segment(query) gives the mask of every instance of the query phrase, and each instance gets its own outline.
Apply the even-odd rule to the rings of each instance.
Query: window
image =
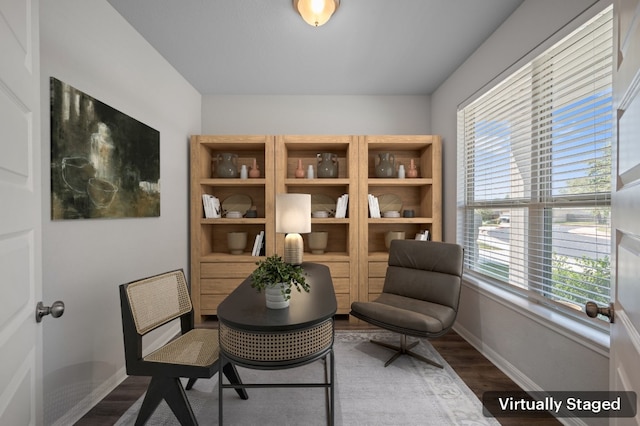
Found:
[[[612,83],[612,12],[610,7],[480,97],[458,111],[458,239],[465,249],[465,272],[506,285],[540,301],[581,311],[588,300],[608,305],[610,298],[610,237],[611,141],[613,136]]]

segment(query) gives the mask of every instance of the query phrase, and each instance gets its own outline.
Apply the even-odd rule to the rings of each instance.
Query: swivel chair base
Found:
[[[385,368],[392,363],[401,355],[405,354],[415,358],[419,360],[439,368],[443,368],[442,365],[410,350],[414,347],[419,344],[419,341],[416,341],[407,346],[407,335],[401,335],[400,346],[393,345],[388,343],[374,340],[370,340],[370,342],[384,347],[392,349],[397,351],[385,364]]]

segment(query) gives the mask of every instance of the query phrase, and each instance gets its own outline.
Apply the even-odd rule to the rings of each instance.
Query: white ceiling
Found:
[[[291,0],[108,0],[121,15],[202,94],[255,95],[430,95],[521,4],[523,0],[344,0],[330,21],[322,27],[314,28],[305,23],[293,8]]]

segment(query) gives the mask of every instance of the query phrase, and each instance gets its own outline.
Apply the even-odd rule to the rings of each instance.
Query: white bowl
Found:
[[[400,215],[399,211],[387,211],[383,213],[383,217],[388,218],[395,218],[400,217]]]

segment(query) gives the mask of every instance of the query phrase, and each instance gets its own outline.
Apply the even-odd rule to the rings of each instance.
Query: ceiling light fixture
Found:
[[[326,23],[337,9],[340,3],[340,0],[293,0],[293,4],[294,8],[308,24],[317,27]]]

